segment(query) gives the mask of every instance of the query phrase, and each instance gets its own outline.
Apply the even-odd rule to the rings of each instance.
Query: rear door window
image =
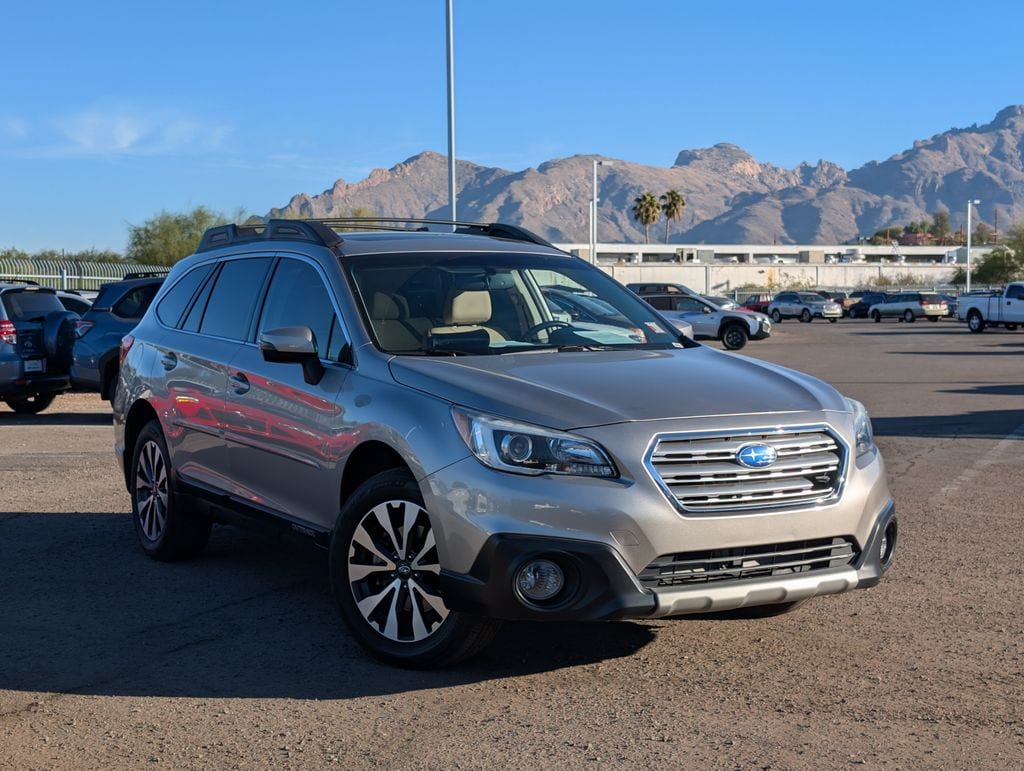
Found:
[[[271,262],[270,257],[231,260],[224,263],[217,278],[205,310],[200,328],[200,333],[236,340],[245,340],[248,336],[253,311],[258,300]]]
[[[923,293],[919,295],[921,304],[937,304],[942,302],[942,298],[938,295],[929,293]]]
[[[0,298],[3,303],[8,319],[14,322],[41,319],[53,311],[64,311],[64,307],[60,302],[55,293],[21,289],[5,292]]]

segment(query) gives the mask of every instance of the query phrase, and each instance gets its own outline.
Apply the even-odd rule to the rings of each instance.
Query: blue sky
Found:
[[[124,248],[128,223],[138,223],[157,212],[205,204],[223,212],[264,212],[300,192],[319,193],[340,177],[352,182],[426,149],[446,152],[444,0],[284,3],[177,0],[165,3],[37,0],[6,5],[0,30],[0,65],[4,74],[0,114],[0,248]],[[1024,4],[928,2],[672,2],[641,4],[595,0],[455,0],[457,155],[469,161],[518,169],[576,153],[596,153],[667,167],[680,150],[733,141],[760,159],[786,166],[826,158],[849,168],[884,157],[945,129],[989,121],[1000,108],[1024,101],[1024,50],[1003,33],[1024,23]]]

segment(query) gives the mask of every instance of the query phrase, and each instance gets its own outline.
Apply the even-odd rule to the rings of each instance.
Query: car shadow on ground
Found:
[[[894,417],[872,417],[872,423],[875,435],[881,437],[927,437],[964,438],[1008,438],[1016,429],[1024,424],[1024,408],[961,413],[961,414]]]
[[[655,626],[624,622],[594,624],[530,623],[506,624],[493,644],[477,658],[449,670],[416,672],[378,664],[363,652],[342,624],[330,594],[325,553],[309,544],[282,543],[230,527],[216,527],[206,556],[190,563],[159,563],[145,557],[139,549],[127,514],[0,513],[0,560],[5,574],[0,614],[0,690],[108,695],[323,699],[342,699],[445,687],[580,666],[631,655],[654,639]]]
[[[0,426],[10,425],[87,426],[112,425],[112,412],[68,412],[50,411],[34,415],[25,415],[6,410],[0,410]]]
[[[968,388],[952,389],[947,389],[940,392],[944,393],[949,393],[979,395],[991,395],[1024,396],[1024,383],[1014,383],[1012,384],[998,384],[980,385]]]
[[[881,336],[886,337],[894,335],[923,335],[934,336],[957,335],[963,336],[969,332],[963,327],[951,329],[934,324],[922,327],[904,324],[874,327],[870,330],[859,331],[854,334],[862,336]]]

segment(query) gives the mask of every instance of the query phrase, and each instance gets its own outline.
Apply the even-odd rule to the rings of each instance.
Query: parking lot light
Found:
[[[966,261],[967,265],[966,272],[966,292],[969,294],[971,290],[971,224],[972,206],[980,205],[980,199],[970,199],[967,203],[966,238]]]

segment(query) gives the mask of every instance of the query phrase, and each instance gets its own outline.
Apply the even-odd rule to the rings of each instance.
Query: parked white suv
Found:
[[[814,292],[784,292],[777,294],[766,310],[775,323],[779,323],[785,318],[797,318],[802,322],[809,323],[815,318],[824,318],[834,323],[843,317],[843,309],[841,305]]]
[[[946,302],[939,294],[928,292],[905,292],[889,296],[885,301],[871,306],[868,312],[869,317],[878,323],[884,318],[897,318],[901,321],[910,323],[915,321],[919,318],[926,318],[930,321],[935,322],[948,315],[948,307]]]

